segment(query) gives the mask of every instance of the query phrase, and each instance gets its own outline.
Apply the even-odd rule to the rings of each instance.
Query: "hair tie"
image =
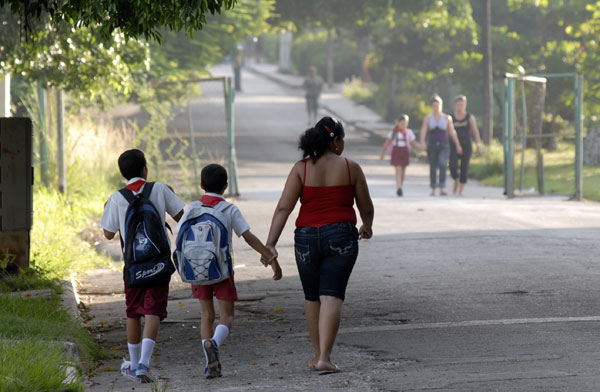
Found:
[[[329,134],[329,136],[333,138],[335,135],[336,134],[332,131],[331,130],[329,127],[325,126],[325,128]]]

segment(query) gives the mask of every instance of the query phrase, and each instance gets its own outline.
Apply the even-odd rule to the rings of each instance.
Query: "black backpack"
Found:
[[[124,188],[119,191],[129,203],[125,216],[124,234],[122,232],[122,246],[125,265],[125,279],[128,287],[139,288],[149,288],[166,282],[175,269],[171,261],[170,242],[165,231],[161,218],[156,208],[149,199],[154,183],[147,181],[142,192],[136,195],[130,190]]]

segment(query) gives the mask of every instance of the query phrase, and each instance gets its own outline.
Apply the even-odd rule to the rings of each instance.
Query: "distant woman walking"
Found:
[[[459,143],[455,130],[453,126],[452,117],[442,112],[443,101],[439,95],[435,94],[430,99],[432,113],[424,117],[420,135],[420,142],[422,146],[426,145],[428,158],[430,167],[430,177],[431,195],[435,197],[436,188],[440,188],[440,196],[448,195],[445,190],[446,174],[450,151],[449,138],[454,142],[458,155],[462,154],[462,148]],[[439,182],[438,179],[438,171],[439,173]]]
[[[452,116],[453,124],[457,134],[462,150],[462,155],[458,154],[455,146],[451,144],[449,163],[450,171],[452,177],[454,180],[453,194],[458,192],[460,196],[463,196],[464,186],[467,182],[469,165],[472,152],[472,142],[471,136],[472,134],[476,142],[477,154],[481,154],[481,142],[476,120],[474,116],[466,111],[467,105],[467,98],[463,95],[458,95],[455,99],[455,107]]]
[[[295,257],[305,297],[305,316],[315,355],[307,364],[311,368],[326,371],[339,372],[340,368],[331,362],[330,356],[337,335],[347,283],[358,255],[358,238],[371,239],[374,210],[364,173],[358,163],[343,157],[345,132],[341,123],[330,117],[323,117],[313,128],[307,129],[300,139],[299,146],[303,156],[292,168],[273,216],[267,246],[276,254],[275,247],[290,214],[300,199],[301,207],[296,223],[295,238]],[[360,230],[356,229],[357,220],[353,205],[355,200],[362,219]]]

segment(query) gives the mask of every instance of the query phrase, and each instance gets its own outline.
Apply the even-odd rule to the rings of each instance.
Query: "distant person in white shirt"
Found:
[[[130,361],[124,361],[121,367],[121,372],[124,377],[132,381],[153,382],[157,379],[150,372],[150,360],[156,341],[161,320],[167,316],[167,307],[170,277],[161,284],[148,288],[131,288],[124,282],[127,322],[126,329]],[[128,180],[126,188],[136,195],[143,192],[148,174],[145,157],[142,151],[135,149],[123,152],[117,161],[121,174]],[[101,226],[104,230],[105,237],[110,240],[114,238],[118,230],[124,241],[125,223],[125,217],[129,204],[123,195],[118,191],[111,195],[105,206],[101,221]],[[183,216],[185,203],[176,196],[170,187],[159,182],[154,182],[149,198],[163,221],[161,230],[165,230],[166,212],[177,222]],[[142,340],[141,317],[145,317]]]

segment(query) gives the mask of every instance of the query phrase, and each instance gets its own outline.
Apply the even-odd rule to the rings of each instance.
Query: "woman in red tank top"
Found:
[[[266,246],[276,254],[275,247],[287,220],[299,199],[302,205],[296,222],[295,239],[295,256],[305,296],[305,315],[315,354],[308,364],[312,368],[324,371],[340,371],[339,367],[331,362],[330,356],[337,333],[347,284],[353,267],[358,255],[358,238],[371,239],[374,209],[364,174],[361,168],[356,162],[340,156],[344,149],[344,129],[340,122],[330,117],[324,117],[314,127],[307,130],[300,139],[299,146],[304,158],[296,163],[290,172],[280,200],[274,214]],[[354,208],[354,201],[361,216],[362,226],[357,230],[356,226],[357,220]]]

